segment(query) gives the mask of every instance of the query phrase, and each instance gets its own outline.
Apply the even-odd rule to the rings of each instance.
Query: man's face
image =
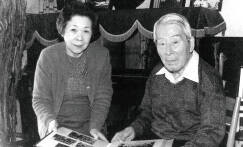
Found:
[[[180,25],[176,24],[164,24],[166,25],[161,25],[157,27],[157,31],[156,34],[157,40],[156,44],[158,53],[164,65],[164,66],[169,72],[182,74],[184,70],[184,68],[190,58],[190,55],[193,50],[191,46],[192,41],[188,40],[185,33]]]

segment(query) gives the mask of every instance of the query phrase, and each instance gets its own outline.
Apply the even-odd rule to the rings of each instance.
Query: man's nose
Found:
[[[171,55],[172,54],[172,50],[171,45],[167,44],[166,47],[166,52],[165,50],[166,55]]]

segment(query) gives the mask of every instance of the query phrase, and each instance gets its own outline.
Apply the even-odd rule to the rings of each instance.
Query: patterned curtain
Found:
[[[57,6],[57,0],[39,0],[39,13],[54,13],[58,11]]]
[[[159,8],[160,4],[160,2],[161,0],[154,0],[153,7],[154,8]],[[166,0],[163,0],[164,1]]]
[[[152,4],[151,2],[152,8],[170,7],[176,7],[180,6],[178,7],[183,7],[185,6],[185,2],[189,0],[153,0]]]

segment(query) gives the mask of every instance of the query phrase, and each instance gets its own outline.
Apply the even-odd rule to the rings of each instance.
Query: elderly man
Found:
[[[154,41],[156,45],[158,53],[162,62],[154,67],[146,84],[145,94],[140,107],[142,111],[133,123],[122,131],[116,133],[111,142],[120,141],[128,141],[145,134],[151,138],[149,139],[174,139],[173,146],[196,147],[217,147],[225,135],[225,100],[223,86],[221,78],[217,71],[199,57],[198,53],[194,49],[195,42],[191,32],[191,28],[186,18],[178,14],[173,13],[162,16],[154,25]]]

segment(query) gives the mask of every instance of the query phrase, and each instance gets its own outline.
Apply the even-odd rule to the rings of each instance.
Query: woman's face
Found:
[[[88,46],[90,42],[92,34],[92,23],[90,19],[88,17],[84,16],[80,16],[76,15],[77,16],[73,16],[69,22],[68,20],[66,27],[64,31],[63,37],[66,44],[66,50],[68,55],[73,57],[77,57],[81,56],[83,52]]]

